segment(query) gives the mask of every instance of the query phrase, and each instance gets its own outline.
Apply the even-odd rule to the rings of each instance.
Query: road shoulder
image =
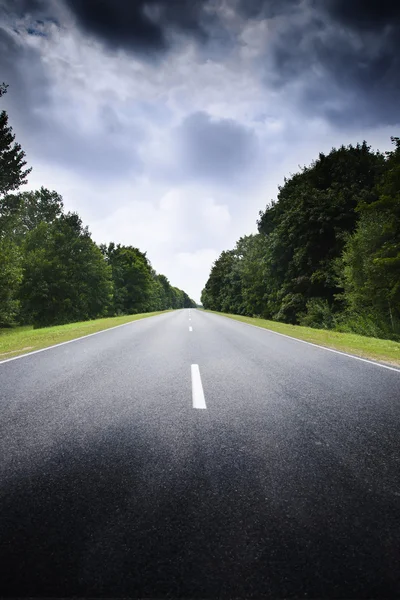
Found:
[[[390,340],[381,339],[362,336],[356,334],[344,333],[328,330],[323,330],[281,323],[262,319],[205,310],[207,313],[218,315],[241,322],[245,324],[268,330],[268,331],[302,341],[327,349],[333,350],[359,358],[370,360],[385,365],[393,367],[400,367],[400,343]]]

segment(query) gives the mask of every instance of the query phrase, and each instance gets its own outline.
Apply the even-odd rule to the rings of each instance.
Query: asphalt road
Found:
[[[153,317],[0,365],[0,596],[179,597],[292,597],[367,598],[400,597],[400,372],[347,357],[221,317],[195,310],[182,310]]]

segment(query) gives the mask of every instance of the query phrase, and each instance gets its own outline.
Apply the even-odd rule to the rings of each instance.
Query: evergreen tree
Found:
[[[27,182],[27,176],[31,171],[31,169],[25,169],[26,164],[24,151],[21,148],[20,144],[16,143],[12,128],[8,125],[8,114],[3,110],[0,114],[0,197],[12,191],[17,189],[23,184]],[[0,97],[6,92],[7,86],[3,83],[0,87]]]

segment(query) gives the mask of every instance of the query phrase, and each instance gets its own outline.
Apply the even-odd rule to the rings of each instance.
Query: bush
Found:
[[[371,312],[363,313],[352,311],[346,311],[337,320],[334,328],[337,331],[345,333],[354,333],[365,336],[386,339],[390,339],[396,341],[400,341],[400,336],[391,329],[386,321],[384,320],[378,315]],[[400,326],[400,323],[397,323],[397,330]]]
[[[316,328],[325,329],[332,329],[335,324],[335,319],[327,300],[320,298],[313,298],[308,301],[306,306],[307,310],[305,314],[302,315],[299,320],[300,325]]]

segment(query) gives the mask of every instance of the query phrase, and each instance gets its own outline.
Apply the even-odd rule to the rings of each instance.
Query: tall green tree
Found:
[[[210,276],[202,293],[202,303],[205,308],[217,311],[229,311],[232,298],[231,284],[232,274],[232,270],[234,259],[234,251],[223,251],[211,268]]]
[[[271,284],[273,280],[269,260],[271,251],[268,237],[262,234],[243,236],[237,243],[234,251],[236,260],[236,271],[240,280],[240,293],[241,301],[240,310],[242,314],[253,316],[270,317],[269,298],[272,294]]]
[[[377,187],[377,199],[371,204],[363,204],[359,206],[360,219],[355,232],[349,239],[344,251],[340,279],[344,288],[343,296],[346,306],[346,322],[355,330],[365,334],[389,337],[400,336],[400,138],[392,138],[395,145],[395,151],[388,153],[385,171],[381,180]]]
[[[328,155],[320,154],[317,160],[289,178],[279,190],[277,201],[273,202],[260,214],[258,235],[246,236],[238,241],[234,249],[222,253],[212,266],[209,278],[202,293],[202,303],[207,308],[240,314],[257,315],[283,321],[327,328],[341,327],[367,334],[394,337],[400,335],[400,140],[395,138],[395,151],[385,154],[373,152],[366,143],[332,150]]]
[[[214,264],[211,271],[209,279],[202,293],[202,303],[205,308],[252,316],[256,315],[268,317],[270,308],[268,304],[268,299],[271,292],[271,285],[272,277],[269,258],[271,254],[268,237],[262,234],[241,237],[232,251],[223,252]]]
[[[106,315],[112,297],[112,288],[111,271],[100,250],[91,238],[87,227],[83,227],[81,220],[76,213],[68,213],[49,223],[42,221],[26,235],[23,246],[23,279],[20,292],[21,312],[24,320],[38,327],[91,319]]]
[[[63,214],[63,201],[61,196],[57,192],[41,187],[40,190],[21,192],[14,194],[8,194],[1,199],[0,226],[0,231],[8,234],[18,243],[22,241],[25,234],[33,229],[42,222],[51,223]]]
[[[385,158],[381,153],[373,153],[365,141],[362,145],[343,147],[331,151],[328,155],[320,154],[318,160],[287,180],[279,190],[277,202],[273,203],[261,214],[258,223],[260,233],[267,235],[274,234],[271,258],[274,269],[274,279],[273,286],[278,288],[274,318],[294,323],[298,322],[300,316],[306,309],[308,300],[312,298],[324,299],[332,306],[341,290],[338,286],[334,263],[342,254],[347,234],[354,231],[358,218],[357,207],[363,204],[370,204],[377,200],[376,186],[385,169]]]
[[[0,327],[7,327],[15,323],[19,312],[19,306],[18,293],[22,278],[22,257],[18,246],[10,239],[4,237],[0,237]]]
[[[162,288],[161,295],[161,305],[163,310],[173,308],[174,301],[172,287],[167,277],[162,274],[158,274],[157,279]]]
[[[114,286],[114,292],[113,309],[115,314],[135,314],[152,310],[153,284],[152,268],[145,254],[138,249],[132,246],[123,246],[112,243],[107,247],[103,247],[103,251],[106,257],[107,262],[111,267]]]
[[[8,114],[3,110],[0,114],[0,326],[8,326],[14,323],[19,311],[18,292],[22,277],[21,253],[12,234],[12,218],[18,211],[20,203],[13,198],[8,197],[9,192],[17,189],[21,185],[26,182],[26,177],[32,169],[25,169],[26,164],[25,155],[19,144],[15,142],[15,137],[11,128],[8,123]],[[7,87],[4,83],[0,85],[0,97],[6,93]]]
[[[16,143],[12,128],[8,124],[8,114],[3,110],[0,114],[0,197],[18,188],[23,184],[27,182],[27,177],[31,170],[30,168],[26,169],[25,153],[21,148],[20,144]],[[0,87],[0,97],[6,92],[7,86],[3,83]]]
[[[180,308],[196,308],[197,306],[195,301],[191,298],[190,298],[186,292],[182,291],[183,297],[183,306]]]

